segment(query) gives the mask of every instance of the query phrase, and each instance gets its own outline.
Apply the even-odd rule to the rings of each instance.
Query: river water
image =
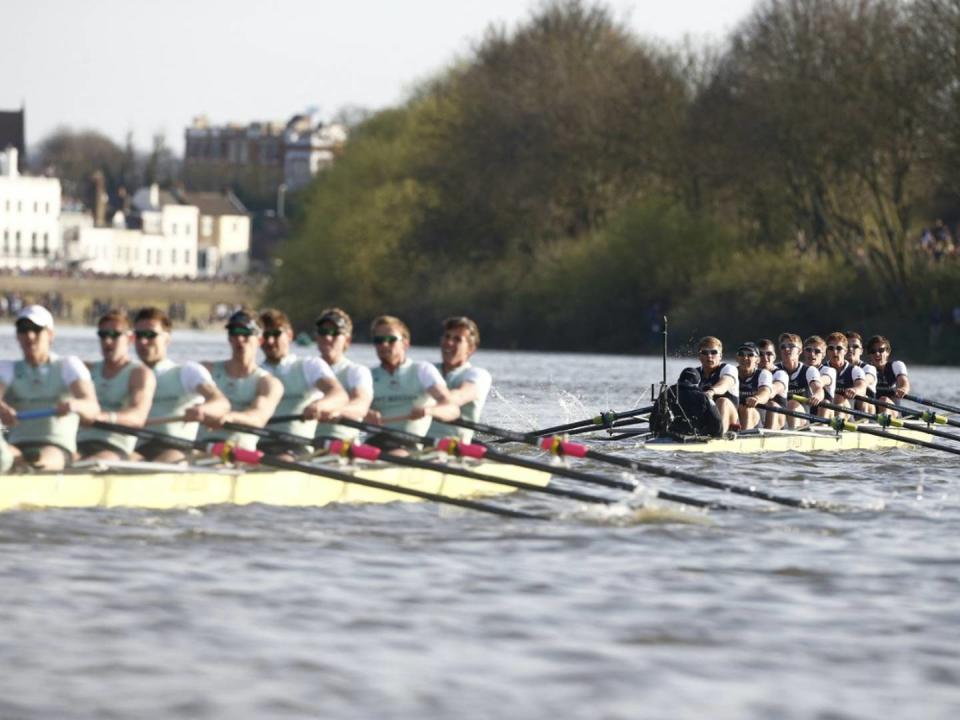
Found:
[[[566,501],[521,494],[503,500],[508,506],[554,513],[549,523],[505,519],[423,503],[299,509],[254,506],[159,512],[133,509],[16,511],[0,514],[0,719],[31,718],[690,718],[915,718],[952,720],[960,714],[960,517],[957,456],[924,449],[810,455],[656,456],[654,461],[789,495],[834,501],[847,509],[834,513],[786,508],[746,498],[725,497],[733,512],[638,513],[639,496],[600,513]],[[524,430],[643,404],[661,371],[656,358],[480,351],[476,362],[494,372],[496,390],[484,420]],[[960,377],[953,368],[912,367],[915,391],[960,405]],[[225,358],[228,345],[222,334],[176,333],[172,355],[181,358]],[[55,348],[91,359],[97,354],[92,329],[64,329]],[[646,476],[644,483],[697,497],[716,498],[716,492]],[[650,458],[630,442],[598,445],[605,451]],[[0,357],[17,356],[12,334],[0,344]],[[372,348],[358,344],[351,356],[373,363]],[[413,357],[433,360],[433,349],[417,348]],[[688,362],[670,359],[671,378]],[[577,467],[617,474],[590,461]]]

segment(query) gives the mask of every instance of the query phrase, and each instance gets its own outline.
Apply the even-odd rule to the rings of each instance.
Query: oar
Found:
[[[927,410],[922,410],[909,408],[884,401],[880,399],[857,395],[856,399],[875,406],[896,411],[909,416],[918,418],[922,422],[928,424],[943,424],[960,427],[960,420],[946,417]]]
[[[459,476],[478,481],[579,500],[586,502],[613,504],[614,500],[572,490],[566,490],[519,481],[500,478],[457,467],[410,457],[393,456],[373,446],[334,439],[326,449],[332,454],[372,461],[379,460],[391,464]],[[289,438],[300,437],[285,433],[247,426],[239,423],[225,423],[223,427],[243,432],[250,432],[259,436],[289,442]]]
[[[792,417],[804,419],[829,426],[837,432],[844,430],[861,433],[894,440],[898,442],[920,446],[960,455],[960,449],[955,448],[904,436],[846,421],[838,417],[829,419],[808,413],[793,411],[771,404],[764,406],[765,409]]]
[[[186,421],[186,417],[182,414],[177,416],[172,416],[148,418],[143,425],[148,426],[152,426],[178,422],[182,422]]]
[[[536,437],[574,430],[586,426],[592,426],[611,427],[615,421],[623,418],[646,414],[654,409],[654,404],[646,407],[626,411],[616,412],[611,411],[603,412],[593,417],[578,421],[532,431],[526,434]]]
[[[941,402],[927,399],[911,394],[905,394],[904,398],[916,403],[932,407],[949,412],[960,413],[960,407],[951,405]]]
[[[642,471],[740,495],[751,497],[795,508],[829,508],[826,504],[813,500],[799,500],[752,487],[741,486],[674,469],[666,468],[590,449],[583,445],[567,441],[557,436],[549,437],[539,440],[528,435],[484,424],[458,419],[449,424],[531,445],[538,446],[555,454],[589,458],[626,468],[633,471]]]
[[[113,432],[128,434],[147,439],[159,439],[173,447],[184,450],[199,450],[234,461],[302,472],[343,482],[420,498],[443,504],[456,506],[505,517],[527,519],[548,520],[549,516],[504,508],[476,501],[449,497],[444,495],[359,477],[343,472],[302,463],[284,460],[266,455],[259,451],[242,450],[221,442],[209,444],[203,441],[191,441],[144,429],[95,420],[93,427]]]
[[[616,421],[601,428],[589,426],[577,429],[567,432],[566,435],[570,436],[583,434],[597,432],[603,429],[609,430],[614,428],[618,428],[650,422],[648,418],[632,418]]]
[[[433,446],[446,452],[478,459],[484,458],[507,464],[548,472],[554,475],[595,485],[632,492],[638,488],[636,484],[591,473],[587,473],[563,466],[556,466],[500,452],[485,443],[477,442],[469,444],[457,442],[451,445],[448,438],[440,439],[417,435],[403,431],[388,429],[387,433],[414,443],[421,443]],[[720,503],[705,501],[666,491],[654,490],[655,495],[665,500],[700,508],[721,509],[732,509],[732,507]],[[342,418],[335,421],[340,424],[367,432],[380,432],[385,431],[378,425]]]
[[[866,419],[875,423],[882,428],[891,427],[905,428],[914,430],[934,436],[956,441],[960,441],[960,435],[936,430],[921,423],[912,423],[884,414],[873,414],[861,411],[826,401],[822,401],[819,406],[847,414],[851,416]],[[794,399],[800,402],[808,402],[805,396],[794,395]]]

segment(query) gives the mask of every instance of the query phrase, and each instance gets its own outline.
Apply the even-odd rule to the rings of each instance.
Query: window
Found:
[[[185,265],[189,266],[190,262],[190,254],[191,256],[190,250],[185,250]]]
[[[15,234],[15,254],[19,257],[21,250],[21,231],[17,230]]]
[[[9,229],[5,229],[3,237],[3,254],[9,254]]]
[[[171,234],[176,236],[177,232],[177,224],[172,222],[171,227]]]
[[[50,214],[50,203],[48,202],[46,203],[45,204],[45,212],[46,214]]]
[[[147,265],[151,264],[152,260],[152,250],[147,248],[146,253],[146,263]]]
[[[35,214],[39,212],[39,203],[36,201],[34,201],[33,206],[33,211]]]
[[[176,258],[177,252],[175,248],[171,249],[171,262],[172,264],[176,264]]]
[[[35,255],[38,254],[37,233],[33,232],[31,236],[31,254]]]
[[[185,225],[184,234],[188,236],[191,234],[191,227],[189,223]]]
[[[49,233],[44,233],[42,239],[43,241],[42,254],[49,255]]]

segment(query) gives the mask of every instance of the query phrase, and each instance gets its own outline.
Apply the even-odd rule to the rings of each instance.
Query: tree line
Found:
[[[960,261],[930,264],[916,248],[923,227],[937,218],[957,224],[960,173],[960,4],[954,0],[765,0],[722,42],[711,46],[670,45],[637,35],[602,5],[576,0],[558,0],[543,6],[518,28],[490,27],[468,54],[417,88],[403,105],[374,114],[354,128],[347,151],[332,170],[321,174],[301,199],[295,235],[282,249],[268,297],[307,324],[319,307],[339,303],[362,321],[384,312],[402,315],[425,341],[432,340],[441,317],[462,312],[478,319],[488,342],[504,347],[638,351],[655,349],[657,319],[666,312],[679,337],[718,334],[732,342],[789,329],[802,333],[858,327],[927,344],[927,321],[933,311],[960,305]]]

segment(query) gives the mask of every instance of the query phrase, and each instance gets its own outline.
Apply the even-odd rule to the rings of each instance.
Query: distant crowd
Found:
[[[918,240],[917,248],[920,253],[927,256],[933,262],[940,262],[957,256],[958,249],[954,234],[952,234],[949,228],[941,219],[937,219],[933,226],[924,228]]]

